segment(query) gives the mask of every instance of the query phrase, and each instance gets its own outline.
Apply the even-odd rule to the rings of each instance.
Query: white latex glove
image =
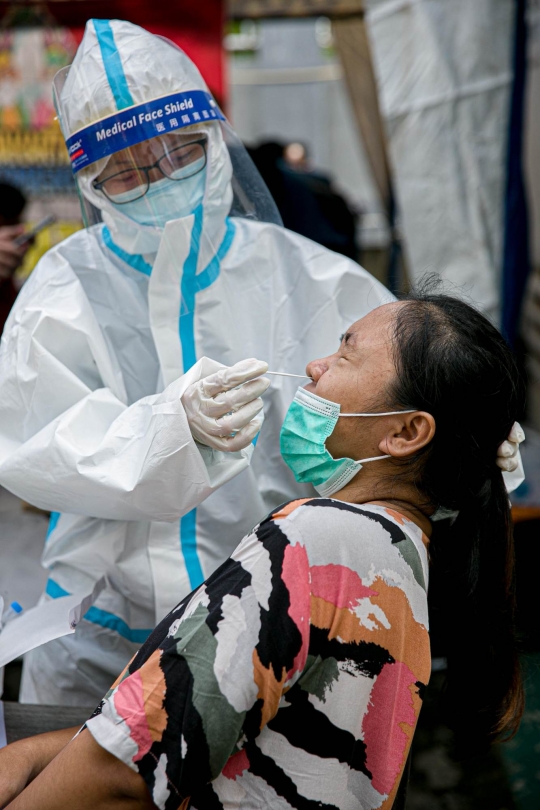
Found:
[[[239,362],[231,367],[225,367],[191,385],[184,393],[181,398],[194,440],[220,451],[231,452],[242,450],[250,444],[260,430],[263,420],[262,414],[258,416],[264,407],[260,397],[267,389],[271,381],[261,376],[268,368],[268,363],[254,359],[248,359]]]
[[[514,472],[518,467],[520,463],[519,450],[520,443],[524,441],[525,437],[524,432],[519,423],[515,422],[506,441],[499,445],[496,462],[500,469],[506,472]]]

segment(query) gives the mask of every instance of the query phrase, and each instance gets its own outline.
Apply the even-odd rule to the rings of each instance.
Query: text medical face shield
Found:
[[[128,254],[156,254],[167,222],[194,216],[206,257],[219,251],[229,216],[282,224],[276,206],[247,152],[215,102],[195,65],[176,45],[125,21],[90,20],[73,64],[61,70],[54,79],[54,97],[82,206],[86,227],[102,220],[106,226],[105,238]]]

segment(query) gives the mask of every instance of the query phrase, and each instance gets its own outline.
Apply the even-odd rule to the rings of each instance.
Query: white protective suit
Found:
[[[43,599],[91,591],[93,583],[106,572],[110,583],[73,634],[30,652],[24,667],[22,701],[56,704],[84,704],[99,700],[159,619],[227,557],[241,539],[271,508],[296,495],[312,493],[297,484],[279,454],[279,430],[299,380],[275,377],[265,397],[265,420],[249,466],[251,450],[225,454],[194,444],[180,399],[189,384],[219,366],[252,357],[267,361],[273,370],[302,373],[308,360],[334,352],[344,328],[392,296],[357,264],[275,224],[230,216],[232,164],[217,120],[199,126],[209,137],[204,201],[193,213],[167,223],[163,230],[135,225],[96,193],[82,171],[79,184],[85,198],[100,208],[105,222],[76,233],[44,256],[23,288],[3,334],[0,359],[0,483],[28,502],[54,512],[42,561],[51,573]],[[173,92],[208,91],[196,68],[178,48],[127,22],[90,21],[60,95],[60,117],[66,135],[130,105],[140,105]]]

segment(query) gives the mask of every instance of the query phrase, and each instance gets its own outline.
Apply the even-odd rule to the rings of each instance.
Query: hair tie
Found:
[[[496,463],[499,468],[506,472],[513,472],[521,467],[521,458],[519,449],[519,445],[525,440],[525,433],[518,422],[514,422],[508,437],[499,447],[497,453]]]

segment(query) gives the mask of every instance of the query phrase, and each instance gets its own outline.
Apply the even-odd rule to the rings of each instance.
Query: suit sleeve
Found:
[[[194,442],[180,398],[188,385],[220,367],[204,357],[190,371],[170,384],[162,393],[143,398],[128,407],[121,373],[109,350],[95,315],[75,274],[67,266],[41,280],[38,274],[26,284],[7,322],[0,351],[0,484],[25,500],[45,510],[74,513],[106,519],[175,521],[248,465],[252,448],[227,455],[201,446]]]

